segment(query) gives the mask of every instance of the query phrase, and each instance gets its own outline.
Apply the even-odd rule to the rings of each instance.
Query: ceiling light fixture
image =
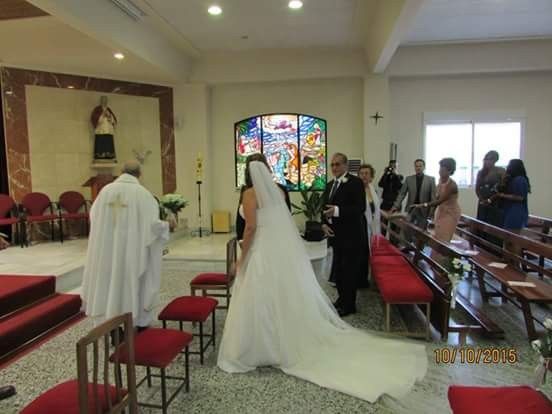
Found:
[[[67,88],[69,89],[73,89],[76,88],[72,85],[68,85]]]
[[[119,60],[123,60],[125,57],[123,53],[118,52],[113,54],[114,58],[118,59]]]
[[[303,6],[303,2],[299,0],[291,0],[290,2],[289,0],[288,6],[289,8],[294,10],[301,9]]]
[[[208,8],[208,13],[215,16],[218,15],[220,15],[222,13],[222,9],[220,6],[216,5],[213,5]]]

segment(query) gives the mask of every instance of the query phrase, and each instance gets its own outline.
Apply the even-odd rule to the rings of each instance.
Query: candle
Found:
[[[203,161],[201,153],[198,153],[198,155],[196,161],[196,180],[198,181],[202,181],[203,167]]]

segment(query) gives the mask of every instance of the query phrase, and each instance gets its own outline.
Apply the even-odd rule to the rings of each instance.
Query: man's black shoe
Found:
[[[10,397],[16,394],[16,390],[14,386],[10,385],[8,386],[4,386],[0,387],[0,400],[2,400]]]

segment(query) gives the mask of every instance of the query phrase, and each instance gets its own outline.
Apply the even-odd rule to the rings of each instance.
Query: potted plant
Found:
[[[324,207],[323,193],[319,191],[313,191],[301,190],[300,193],[302,197],[301,206],[292,203],[292,206],[295,210],[292,215],[300,214],[304,214],[307,220],[305,224],[305,228],[304,239],[308,241],[318,241],[323,240],[325,236],[322,227],[322,223],[319,221]]]

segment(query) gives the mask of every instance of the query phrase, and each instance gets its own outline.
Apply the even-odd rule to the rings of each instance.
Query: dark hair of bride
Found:
[[[253,161],[257,161],[262,162],[266,166],[269,171],[271,171],[270,167],[264,154],[259,153],[255,153],[250,155],[246,158],[245,182],[245,187],[250,189],[253,185],[250,173],[250,163]]]

